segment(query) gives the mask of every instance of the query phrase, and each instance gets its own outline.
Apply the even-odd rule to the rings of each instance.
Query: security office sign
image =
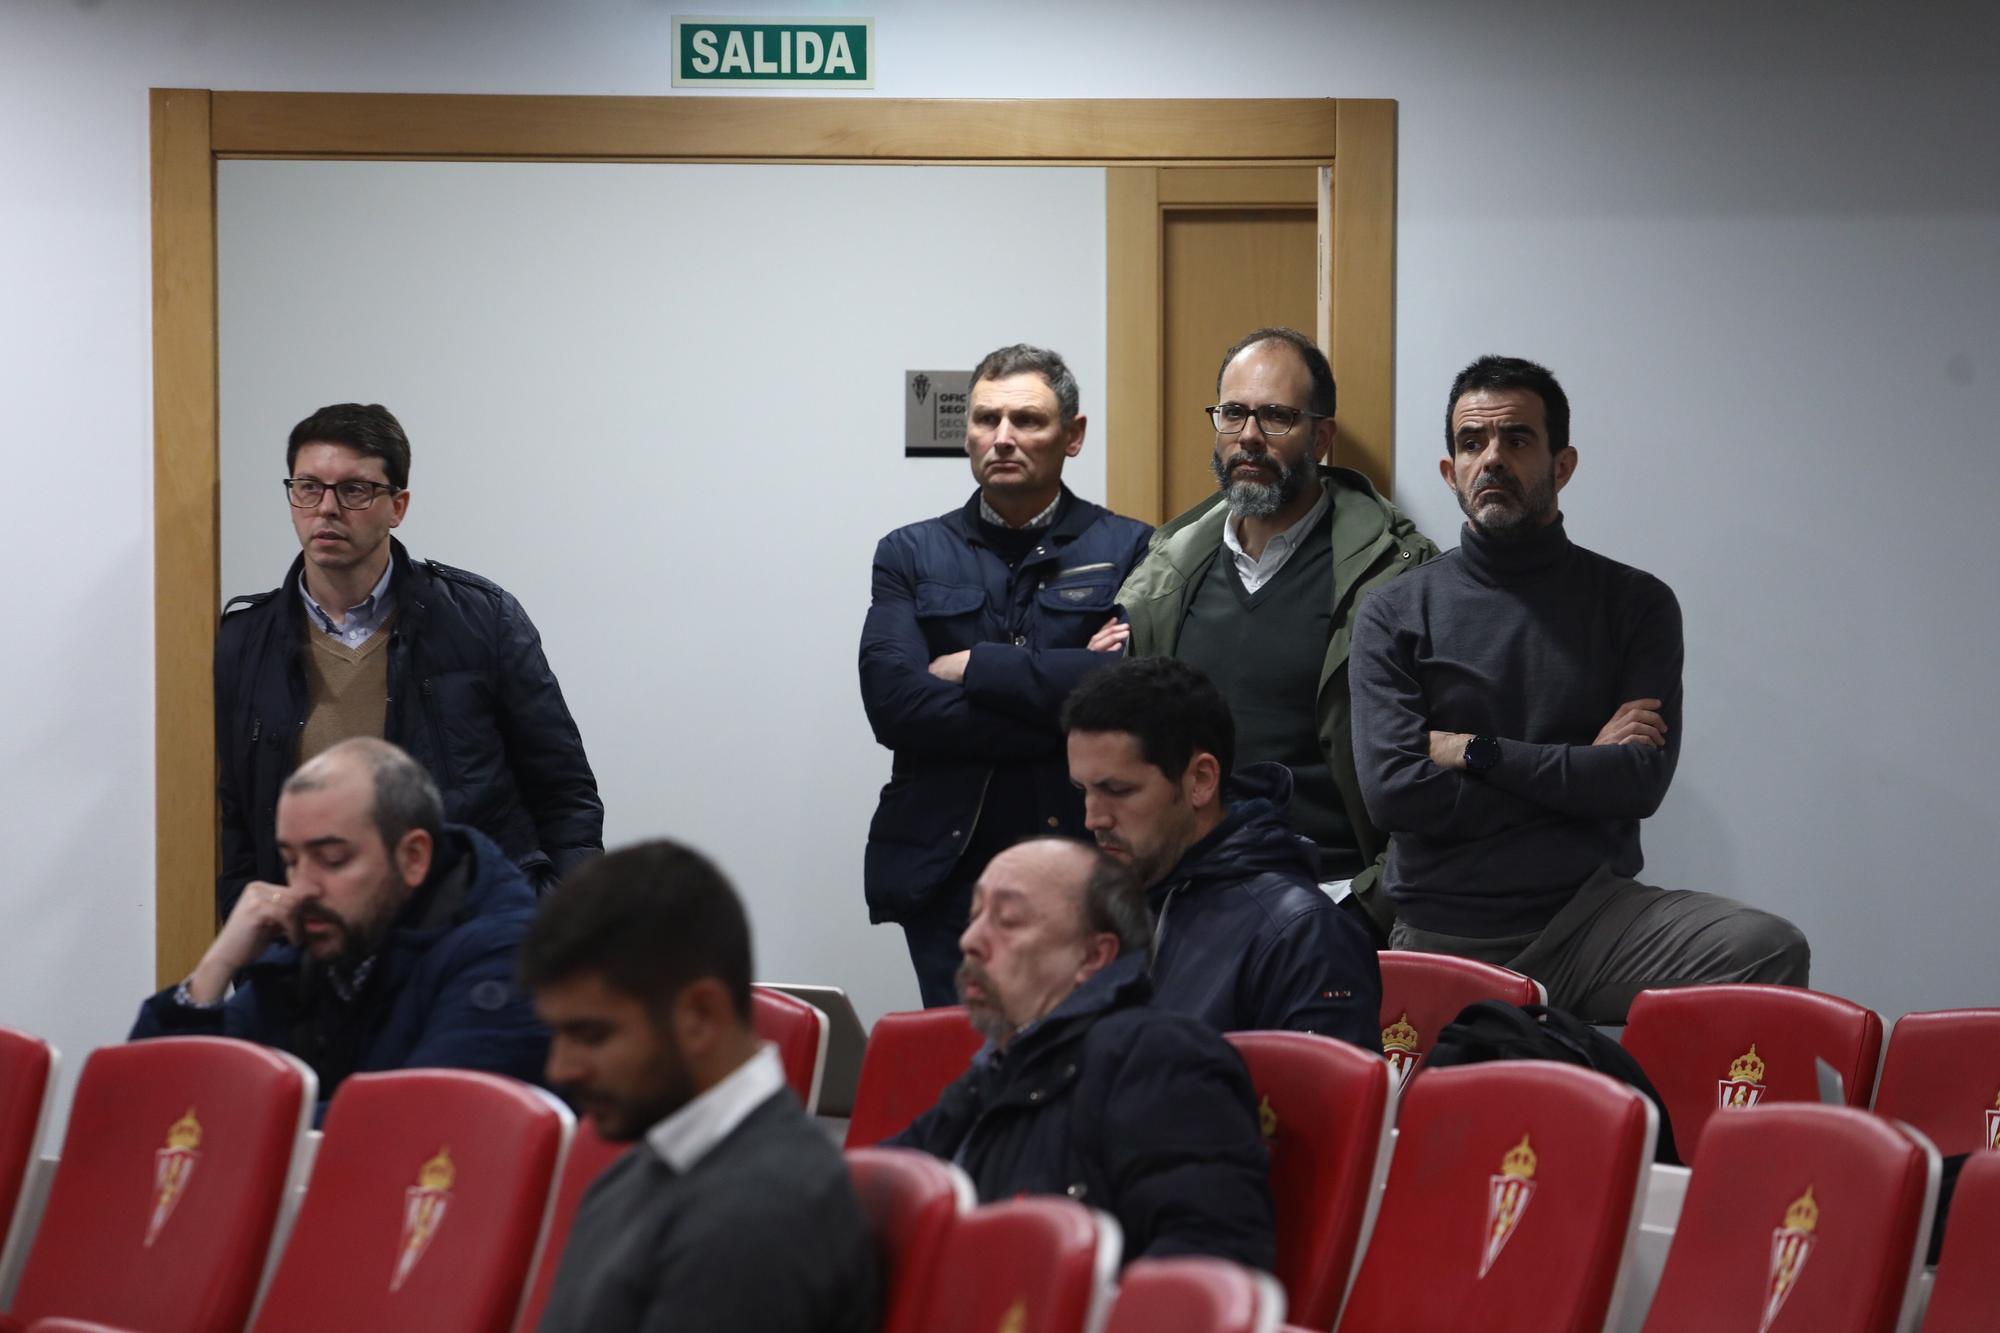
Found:
[[[673,87],[791,87],[868,89],[874,87],[874,20],[866,18],[840,20],[713,18],[680,16],[672,19]]]
[[[968,370],[911,370],[905,372],[904,406],[905,412],[905,457],[963,457],[965,452],[966,424],[972,372]]]

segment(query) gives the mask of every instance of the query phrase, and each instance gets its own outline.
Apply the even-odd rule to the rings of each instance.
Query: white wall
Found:
[[[1659,572],[1680,590],[1690,623],[1688,741],[1676,789],[1649,833],[1654,879],[1736,891],[1791,913],[1816,937],[1818,982],[1890,1010],[1994,999],[1989,959],[2000,925],[1989,795],[1999,734],[1983,679],[2000,641],[1986,607],[2000,458],[1983,437],[2000,367],[1990,320],[2000,307],[2000,107],[1987,64],[2000,32],[1994,6],[1671,5],[1398,3],[920,4],[876,4],[881,96],[1383,96],[1401,99],[1399,382],[1401,492],[1432,531],[1448,534],[1452,514],[1428,477],[1444,386],[1455,367],[1489,347],[1546,358],[1575,392],[1583,465],[1568,501],[1579,538]],[[10,390],[8,519],[0,533],[15,642],[0,679],[16,708],[0,734],[8,870],[0,900],[26,921],[0,970],[0,1014],[78,1046],[116,1035],[149,980],[151,855],[147,86],[666,94],[669,7],[621,0],[438,0],[434,3],[24,0],[1,10],[0,357]],[[705,0],[704,12],[749,11],[740,0]]]
[[[869,927],[860,889],[863,835],[889,764],[860,710],[855,661],[875,541],[887,530],[961,505],[972,486],[965,459],[903,458],[904,370],[972,366],[990,349],[1028,337],[1064,351],[1085,390],[1083,409],[1103,429],[1105,183],[1101,169],[407,163],[224,162],[218,175],[222,564],[224,595],[272,587],[298,550],[278,483],[291,424],[325,401],[384,401],[413,438],[412,506],[399,534],[412,551],[482,572],[518,595],[536,621],[599,776],[609,846],[666,834],[695,844],[728,869],[750,904],[760,976],[846,984],[863,1019],[920,1003],[899,930]],[[1105,458],[1090,440],[1064,476],[1081,495],[1103,499]]]

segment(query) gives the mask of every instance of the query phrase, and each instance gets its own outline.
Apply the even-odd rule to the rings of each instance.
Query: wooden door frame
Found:
[[[1322,167],[1322,272],[1333,280],[1317,334],[1340,372],[1341,415],[1382,459],[1392,455],[1396,107],[1386,100],[933,100],[860,98],[524,96],[296,93],[153,89],[150,100],[152,154],[156,861],[156,972],[162,985],[186,975],[211,938],[217,861],[212,653],[220,603],[215,162],[224,158],[865,164]],[[1107,406],[1116,434],[1107,447],[1109,494],[1114,505],[1146,516],[1159,510],[1158,396],[1131,402],[1133,345],[1107,344]],[[1107,255],[1109,297],[1122,300],[1152,269],[1154,364],[1157,368],[1158,244]]]

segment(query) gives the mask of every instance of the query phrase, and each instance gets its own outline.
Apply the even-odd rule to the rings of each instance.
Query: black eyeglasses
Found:
[[[1253,410],[1244,404],[1229,402],[1204,408],[1217,433],[1223,435],[1240,434],[1253,416],[1262,434],[1268,437],[1282,436],[1290,432],[1302,418],[1325,419],[1325,415],[1278,404],[1265,404]]]
[[[360,510],[370,508],[380,493],[396,494],[403,488],[392,485],[363,480],[350,480],[332,484],[314,478],[288,477],[283,482],[290,503],[293,507],[310,509],[319,507],[328,488],[333,490],[339,507],[350,510]]]

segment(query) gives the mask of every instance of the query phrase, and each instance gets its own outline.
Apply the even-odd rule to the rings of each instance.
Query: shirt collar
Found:
[[[785,1087],[784,1073],[774,1046],[765,1042],[755,1055],[719,1082],[652,1127],[645,1136],[648,1144],[676,1173],[685,1174],[738,1127],[760,1104]]]
[[[299,579],[299,591],[311,616],[319,627],[327,633],[339,636],[346,630],[365,629],[372,631],[386,614],[390,604],[387,592],[396,562],[392,559],[386,565],[383,574],[366,598],[354,606],[346,609],[346,623],[337,626],[310,593],[303,572]]]
[[[997,527],[1020,531],[1034,530],[1050,526],[1055,520],[1056,512],[1062,501],[1064,495],[1059,491],[1055,499],[1042,511],[1017,528],[1007,522],[986,500],[982,492],[979,497],[979,510],[982,520]]]
[[[1302,541],[1330,505],[1330,495],[1322,488],[1319,499],[1307,514],[1283,532],[1270,539],[1261,556],[1255,558],[1255,563],[1266,562],[1283,553],[1287,553]],[[1231,514],[1224,523],[1223,541],[1232,554],[1250,560],[1241,543],[1237,530],[1240,519]]]

